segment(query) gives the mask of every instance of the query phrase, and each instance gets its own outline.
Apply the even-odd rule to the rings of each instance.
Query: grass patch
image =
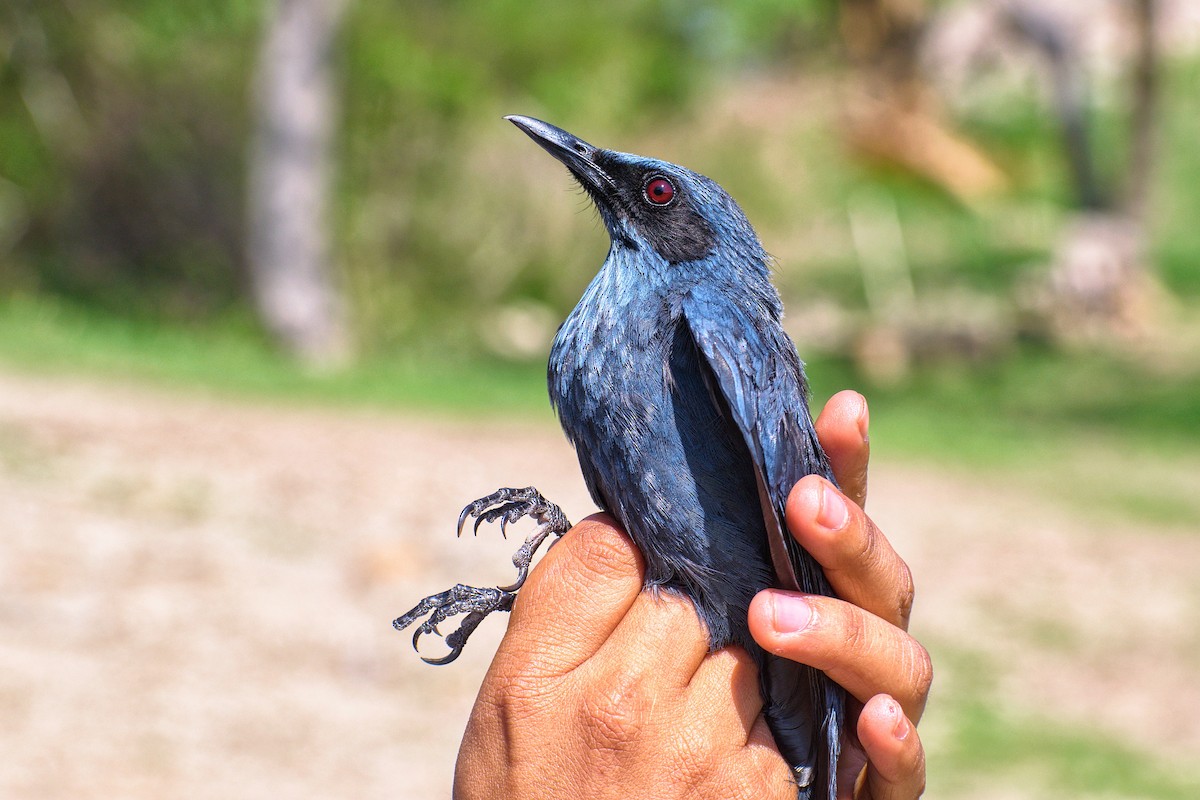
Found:
[[[226,325],[189,328],[111,317],[40,298],[9,300],[0,305],[0,360],[21,369],[40,372],[84,374],[117,381],[136,381],[169,388],[214,391],[233,396],[287,402],[398,408],[463,415],[485,415],[550,418],[543,366],[482,359],[441,358],[425,353],[367,358],[350,368],[326,374],[309,371],[279,355],[251,325],[235,321]]]
[[[872,446],[876,459],[896,456],[947,466],[963,466],[985,479],[991,476],[1008,490],[1040,493],[1111,530],[1114,519],[1137,522],[1163,532],[1194,535],[1200,523],[1200,496],[1187,487],[1200,467],[1195,446],[1200,424],[1200,377],[1157,375],[1132,362],[1099,356],[1083,357],[1026,352],[980,371],[946,369],[926,372],[904,388],[865,388],[872,407]]]
[[[1021,796],[1141,798],[1145,800],[1188,800],[1200,796],[1200,775],[1160,763],[1152,754],[1092,731],[1068,728],[1051,720],[1018,717],[978,703],[968,703],[954,709],[946,746],[930,754],[929,773],[938,784],[930,787],[932,796],[968,797],[986,793],[986,786],[1011,786],[1017,780],[1023,788]]]
[[[521,362],[439,353],[427,347],[385,356],[369,356],[351,368],[326,374],[313,373],[280,356],[248,322],[192,328],[113,317],[45,299],[17,298],[0,303],[0,360],[25,370],[76,373],[277,400],[443,411],[466,415],[539,417],[549,415],[543,361]],[[951,460],[980,467],[1010,467],[1046,459],[1082,441],[1110,445],[1134,458],[1193,453],[1195,432],[1200,429],[1200,374],[1167,376],[1143,369],[1135,362],[1097,355],[1071,356],[1028,348],[1007,360],[975,366],[949,365],[918,370],[903,386],[883,387],[864,382],[847,359],[812,359],[808,366],[815,406],[841,388],[856,387],[869,396],[873,412],[872,434],[877,443],[903,454]]]
[[[903,387],[880,387],[864,382],[845,359],[815,359],[808,365],[816,405],[841,388],[857,388],[871,399],[873,444],[877,457],[902,457],[990,472],[1066,500],[1091,513],[1122,516],[1166,525],[1193,526],[1200,520],[1200,496],[1183,490],[1172,476],[1192,474],[1199,467],[1194,450],[1195,432],[1200,429],[1200,376],[1168,376],[1141,369],[1137,363],[1099,356],[1078,357],[1028,349],[1007,360],[978,367],[948,366],[919,370]],[[463,417],[553,422],[546,392],[544,364],[439,354],[430,349],[367,358],[347,370],[316,375],[280,356],[248,322],[192,329],[114,317],[43,299],[17,299],[0,303],[0,361],[25,371],[88,375],[111,381],[131,381],[182,391],[202,391],[271,402],[381,408]]]
[[[1200,374],[1167,376],[1147,370],[1135,362],[1099,355],[1075,356],[1028,348],[1007,359],[978,366],[948,365],[920,370],[903,386],[887,387],[864,385],[846,361],[812,361],[808,368],[818,398],[845,386],[861,386],[871,399],[873,440],[906,454],[948,459],[976,466],[1017,466],[1048,459],[1083,442],[1105,443],[1131,454],[1181,455],[1193,452],[1195,431],[1200,430]]]
[[[985,656],[952,643],[929,642],[940,672],[921,731],[928,750],[929,797],[968,798],[998,796],[1094,798],[1138,798],[1142,800],[1181,800],[1200,796],[1200,770],[1165,762],[1144,744],[1134,744],[1097,730],[1071,726],[1055,719],[1013,707],[997,688],[997,666]],[[1011,795],[1003,787],[1017,789]]]

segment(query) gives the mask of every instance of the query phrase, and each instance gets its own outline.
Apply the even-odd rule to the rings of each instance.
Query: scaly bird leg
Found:
[[[523,585],[528,575],[533,556],[550,534],[561,536],[571,528],[571,523],[559,506],[547,501],[534,486],[521,489],[503,488],[466,506],[459,515],[458,530],[460,536],[468,517],[476,517],[472,532],[476,533],[483,523],[500,520],[501,534],[506,537],[507,525],[527,516],[540,524],[513,556],[513,562],[518,570],[518,578],[513,584],[499,589],[515,592]]]
[[[513,556],[513,563],[519,572],[516,581],[510,585],[494,588],[478,588],[460,584],[447,591],[427,597],[416,606],[393,622],[395,629],[402,630],[428,614],[428,618],[417,627],[413,636],[413,647],[417,650],[420,637],[428,633],[441,634],[437,626],[448,618],[461,614],[468,614],[457,629],[444,638],[451,652],[439,659],[423,658],[428,664],[448,664],[460,655],[469,637],[487,615],[495,611],[511,611],[517,592],[527,579],[532,560],[536,552],[551,534],[561,537],[572,525],[558,505],[548,502],[533,486],[522,489],[504,488],[467,505],[459,515],[458,532],[460,536],[468,517],[477,518],[472,531],[476,534],[481,524],[500,520],[502,536],[507,534],[507,525],[527,516],[540,523]]]

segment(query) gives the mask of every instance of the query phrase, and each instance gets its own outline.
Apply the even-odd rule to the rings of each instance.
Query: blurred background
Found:
[[[545,398],[544,365],[552,334],[606,254],[607,237],[588,201],[556,163],[500,118],[514,112],[545,118],[596,144],[680,162],[720,181],[744,207],[774,258],[792,335],[808,365],[816,405],[846,386],[869,396],[875,459],[869,509],[913,567],[919,588],[913,626],[939,669],[923,730],[929,752],[931,797],[1198,797],[1200,789],[1200,595],[1200,147],[1200,4],[1193,0],[747,0],[736,5],[675,0],[379,2],[363,0],[9,0],[0,10],[0,627],[0,795],[7,797],[445,797],[466,713],[504,625],[491,621],[453,667],[424,667],[388,622],[422,596],[455,583],[507,582],[512,547],[493,532],[456,541],[452,528],[461,505],[502,485],[536,485],[580,519],[591,507]]]

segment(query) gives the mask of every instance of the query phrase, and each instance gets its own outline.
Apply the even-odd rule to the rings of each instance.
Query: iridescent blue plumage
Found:
[[[757,591],[770,586],[833,594],[818,565],[787,535],[783,525],[784,502],[794,483],[811,472],[833,477],[813,430],[801,360],[781,325],[782,304],[769,278],[768,257],[740,208],[714,181],[667,162],[598,149],[551,125],[525,117],[508,118],[567,166],[596,203],[613,242],[606,261],[556,335],[549,361],[549,394],[565,431],[576,449],[586,482],[597,504],[620,520],[646,558],[647,584],[680,591],[693,600],[708,629],[713,649],[734,643],[748,649],[760,666],[766,715],[781,751],[795,769],[801,798],[834,798],[844,701],[842,691],[820,672],[765,653],[752,641],[747,628],[747,607]]]

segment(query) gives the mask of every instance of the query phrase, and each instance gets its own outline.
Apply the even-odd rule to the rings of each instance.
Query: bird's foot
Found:
[[[425,598],[407,613],[394,620],[393,625],[397,630],[403,630],[425,615],[430,615],[415,629],[412,640],[414,649],[419,650],[419,641],[422,635],[432,633],[442,636],[437,626],[450,617],[465,613],[466,617],[456,630],[443,638],[451,652],[440,658],[421,658],[428,663],[439,665],[452,662],[460,655],[468,638],[485,618],[494,611],[510,611],[516,598],[516,593],[497,588],[480,588],[458,584],[449,590]]]
[[[429,664],[446,664],[455,660],[461,653],[468,638],[488,615],[496,611],[511,611],[518,591],[528,576],[532,560],[538,549],[553,534],[561,537],[572,525],[558,505],[548,502],[533,486],[522,489],[504,488],[467,505],[459,515],[458,530],[459,536],[468,518],[475,517],[474,532],[485,522],[500,520],[502,534],[506,534],[507,525],[525,517],[533,518],[539,524],[513,556],[513,563],[518,571],[517,579],[511,585],[493,588],[479,588],[460,584],[447,591],[427,597],[392,623],[397,630],[403,630],[422,617],[429,616],[414,630],[413,645],[417,650],[420,637],[428,633],[441,634],[437,626],[452,616],[467,615],[457,629],[443,637],[450,651],[446,656],[436,659],[421,657]]]
[[[516,581],[508,586],[498,587],[502,591],[515,592],[523,585],[528,575],[532,560],[536,552],[550,535],[561,536],[570,529],[571,523],[559,506],[546,500],[535,487],[527,487],[522,489],[502,488],[465,506],[459,516],[458,529],[460,536],[468,518],[475,517],[473,532],[477,533],[479,527],[484,523],[499,520],[502,534],[506,536],[508,524],[515,522],[524,517],[529,517],[540,523],[513,556],[513,563],[519,572]]]

